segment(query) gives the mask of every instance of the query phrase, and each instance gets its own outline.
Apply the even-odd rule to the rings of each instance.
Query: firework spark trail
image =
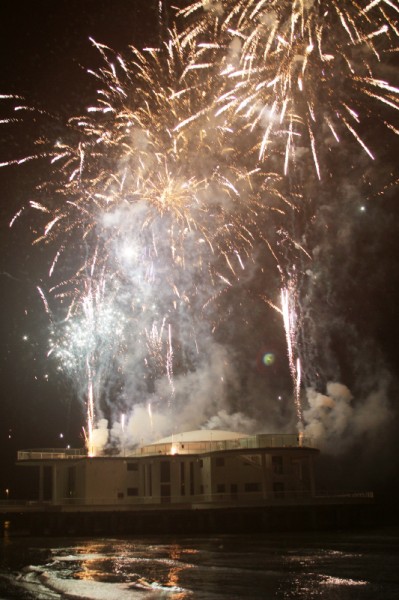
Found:
[[[79,307],[73,317],[69,317],[59,322],[55,321],[54,313],[50,311],[46,296],[40,288],[39,292],[52,321],[49,356],[54,355],[58,361],[62,370],[74,381],[79,395],[82,399],[86,407],[86,425],[83,431],[89,455],[93,455],[97,452],[93,438],[96,423],[101,416],[100,407],[100,400],[106,393],[107,383],[117,360],[118,354],[122,351],[124,338],[124,322],[125,316],[118,309],[118,305],[115,301],[115,290],[108,290],[105,281],[97,282],[90,278],[87,283],[85,292],[81,298]]]
[[[159,378],[166,372],[171,391],[170,397],[168,401],[168,407],[171,408],[172,399],[174,394],[173,373],[173,357],[172,334],[172,326],[168,323],[167,332],[167,337],[166,339],[165,326],[166,320],[164,317],[160,329],[154,321],[150,331],[145,330],[147,350],[147,357],[145,361],[150,370]]]
[[[296,340],[297,325],[296,320],[295,301],[293,296],[296,292],[296,286],[292,279],[286,287],[281,290],[281,308],[286,336],[288,357],[289,365],[294,386],[294,399],[298,423],[302,423],[302,414],[300,397],[301,375],[300,359],[296,354],[298,350]]]
[[[88,359],[86,365],[88,385],[87,396],[87,412],[86,429],[83,427],[83,431],[86,443],[87,451],[89,456],[95,456],[95,450],[93,438],[95,411],[94,407],[95,403],[94,393],[93,388],[93,383],[92,372],[90,364]]]
[[[170,324],[168,327],[168,340],[167,363],[167,374],[168,378],[171,388],[172,393],[169,402],[169,408],[171,407],[175,390],[173,382],[173,357],[172,334],[172,329]]]

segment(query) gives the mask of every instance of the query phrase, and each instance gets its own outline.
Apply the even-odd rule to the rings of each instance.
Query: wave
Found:
[[[16,576],[2,574],[2,578],[7,584],[6,588],[14,598],[22,597],[26,599],[31,598],[35,600],[70,600],[74,599],[85,600],[152,600],[164,598],[172,598],[176,600],[180,598],[186,598],[191,594],[179,586],[166,587],[157,582],[150,582],[142,578],[133,583],[114,583],[96,581],[92,579],[73,579],[64,572],[54,572],[35,566],[30,565]],[[62,557],[67,559],[73,557]]]

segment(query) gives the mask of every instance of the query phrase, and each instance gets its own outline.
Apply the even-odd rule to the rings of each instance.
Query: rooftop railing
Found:
[[[40,449],[24,450],[18,451],[17,456],[17,461],[31,460],[54,459],[70,459],[83,458],[87,456],[87,455],[84,449],[71,449],[49,448]]]
[[[298,434],[259,434],[251,436],[226,440],[218,440],[174,442],[159,444],[149,444],[133,450],[122,450],[120,454],[112,456],[136,457],[140,456],[182,454],[200,454],[218,451],[239,450],[248,450],[266,448],[316,448],[315,444],[311,438]],[[85,449],[72,449],[47,448],[43,449],[19,450],[17,456],[18,461],[74,459],[88,457]],[[98,456],[108,456],[106,453]]]

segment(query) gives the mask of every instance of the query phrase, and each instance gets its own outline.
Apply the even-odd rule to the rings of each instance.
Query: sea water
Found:
[[[22,538],[3,537],[0,546],[0,600],[24,599],[31,600],[87,599],[92,600],[145,600],[163,598],[173,600],[193,599],[216,600],[250,599],[309,600],[320,598],[328,600],[397,600],[399,596],[399,531],[380,530],[371,532],[252,535],[164,536],[117,538]]]

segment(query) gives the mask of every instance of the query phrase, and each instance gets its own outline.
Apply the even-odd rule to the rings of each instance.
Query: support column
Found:
[[[261,454],[261,460],[262,482],[262,495],[263,499],[267,499],[268,495],[268,483],[267,472],[266,455],[263,451]]]
[[[55,465],[53,465],[52,470],[52,502],[53,504],[57,504],[58,497],[57,492],[57,470]]]
[[[40,503],[42,503],[44,499],[44,467],[45,466],[41,465],[39,467],[39,497],[38,499]]]
[[[316,496],[315,484],[314,463],[313,456],[309,456],[308,461],[308,465],[310,480],[310,492],[312,497]]]

